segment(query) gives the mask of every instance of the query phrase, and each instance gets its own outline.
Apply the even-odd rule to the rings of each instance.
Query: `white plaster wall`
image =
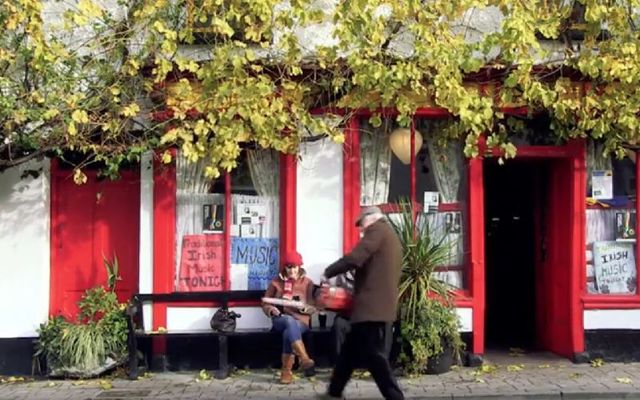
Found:
[[[309,277],[317,283],[328,265],[343,255],[343,161],[342,146],[334,143],[329,140],[322,140],[315,142],[301,144],[297,172],[297,249],[303,257],[304,265]]]
[[[154,187],[153,182],[153,167],[152,154],[148,153],[143,156],[141,162],[140,175],[140,230],[139,253],[139,289],[140,293],[153,293],[153,191]],[[143,324],[145,330],[152,330],[152,307],[150,303],[143,306]]]
[[[456,311],[460,320],[460,327],[459,332],[473,332],[473,312],[472,308],[457,308]]]
[[[617,310],[613,309],[609,310],[584,310],[584,330],[593,329],[640,329],[640,309]]]
[[[3,277],[0,281],[0,337],[7,338],[36,336],[38,325],[48,319],[50,280],[50,188],[49,160],[33,161],[0,173],[0,255],[0,271]],[[38,177],[21,179],[21,174],[27,170],[36,170],[40,172]]]

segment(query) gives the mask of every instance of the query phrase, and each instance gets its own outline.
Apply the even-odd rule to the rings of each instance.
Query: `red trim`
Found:
[[[345,140],[343,156],[343,207],[344,211],[343,220],[343,250],[345,254],[349,252],[357,242],[359,238],[359,233],[357,229],[354,225],[355,220],[360,211],[360,158],[359,123],[357,118],[353,118],[348,121],[345,131]]]
[[[470,245],[471,269],[469,274],[471,295],[473,296],[472,352],[475,354],[484,354],[484,333],[485,329],[484,325],[485,309],[485,269],[484,265],[485,255],[485,247],[484,236],[485,232],[484,219],[484,199],[483,158],[474,158],[469,161],[469,231]]]
[[[177,153],[175,149],[171,149],[174,160],[171,164],[162,164],[157,156],[154,162],[154,212],[153,235],[153,293],[169,293],[173,291],[173,284],[175,280],[176,206],[176,171],[175,158]],[[156,330],[160,327],[166,327],[167,323],[166,304],[153,303],[152,308],[153,324],[151,329]],[[153,341],[153,350],[154,354],[164,353],[166,349],[166,341],[160,337]]]
[[[630,295],[626,296],[618,295],[586,295],[581,298],[582,305],[583,303],[585,309],[633,309],[640,308],[640,295]]]
[[[415,205],[417,203],[416,198],[416,176],[415,172],[416,168],[416,161],[415,152],[416,148],[415,137],[415,119],[412,119],[410,126],[410,131],[411,135],[410,140],[410,199],[411,203]],[[415,207],[411,207],[412,211],[414,212],[413,219],[415,219]]]
[[[570,309],[572,345],[573,353],[579,353],[584,351],[584,324],[583,311],[580,301],[580,297],[586,285],[586,253],[585,249],[586,237],[586,204],[584,200],[586,184],[586,140],[575,140],[570,144],[574,149],[574,153],[572,173],[572,228],[573,246],[570,267],[569,287],[570,293]]]
[[[284,254],[288,251],[297,249],[297,231],[296,227],[297,221],[297,207],[296,203],[297,193],[297,156],[288,154],[281,154],[280,159],[280,208],[281,212],[280,221],[280,255]]]
[[[225,226],[223,234],[224,246],[225,251],[224,256],[226,275],[224,290],[230,290],[231,260],[231,237],[230,233],[231,229],[231,209],[232,205],[231,194],[231,177],[229,172],[224,174],[225,195],[224,193]]]

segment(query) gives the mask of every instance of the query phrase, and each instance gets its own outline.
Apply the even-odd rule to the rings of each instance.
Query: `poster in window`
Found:
[[[247,265],[248,272],[246,274],[247,281],[246,286],[249,290],[265,290],[272,279],[278,274],[279,258],[279,239],[240,237],[232,237],[231,250],[231,264]],[[231,282],[232,287],[244,287],[244,282]]]
[[[636,210],[626,210],[624,211],[616,212],[615,216],[616,222],[616,241],[626,241],[635,242],[636,238]]]
[[[602,241],[593,243],[593,252],[595,272],[595,281],[598,293],[605,294],[632,294],[636,293],[637,283],[635,253],[635,243],[614,241]]]
[[[613,175],[612,170],[594,170],[592,174],[592,197],[595,199],[613,199]]]
[[[200,235],[184,235],[182,241],[182,250],[180,256],[178,283],[178,290],[187,292],[194,291],[219,291],[224,290],[224,240],[222,234],[202,234]]]
[[[224,229],[224,205],[220,204],[204,204],[203,207],[203,233],[222,233]]]

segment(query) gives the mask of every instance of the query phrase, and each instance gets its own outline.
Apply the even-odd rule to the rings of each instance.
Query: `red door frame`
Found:
[[[574,140],[563,146],[520,146],[516,157],[528,159],[568,159],[571,164],[571,169],[569,187],[570,209],[565,211],[570,214],[571,223],[568,229],[571,237],[568,290],[569,296],[568,312],[570,328],[569,349],[564,355],[571,356],[584,351],[583,310],[581,300],[585,260],[585,236],[586,214],[585,189],[586,185],[586,142],[582,140]],[[470,188],[469,198],[470,204],[471,266],[471,292],[473,300],[473,336],[472,353],[480,355],[484,353],[485,284],[484,213],[483,158],[471,159],[469,164]],[[553,203],[561,199],[550,199]]]

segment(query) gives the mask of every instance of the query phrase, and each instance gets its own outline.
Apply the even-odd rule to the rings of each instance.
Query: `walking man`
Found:
[[[392,372],[385,349],[386,336],[391,330],[391,324],[397,319],[398,287],[400,279],[402,254],[401,245],[396,234],[378,207],[368,207],[363,209],[356,222],[363,236],[353,250],[326,268],[324,274],[327,279],[354,269],[354,296],[351,317],[351,328],[333,371],[328,390],[329,397],[341,398],[345,387],[350,379],[358,357],[366,365],[385,399],[402,400],[404,396]]]

